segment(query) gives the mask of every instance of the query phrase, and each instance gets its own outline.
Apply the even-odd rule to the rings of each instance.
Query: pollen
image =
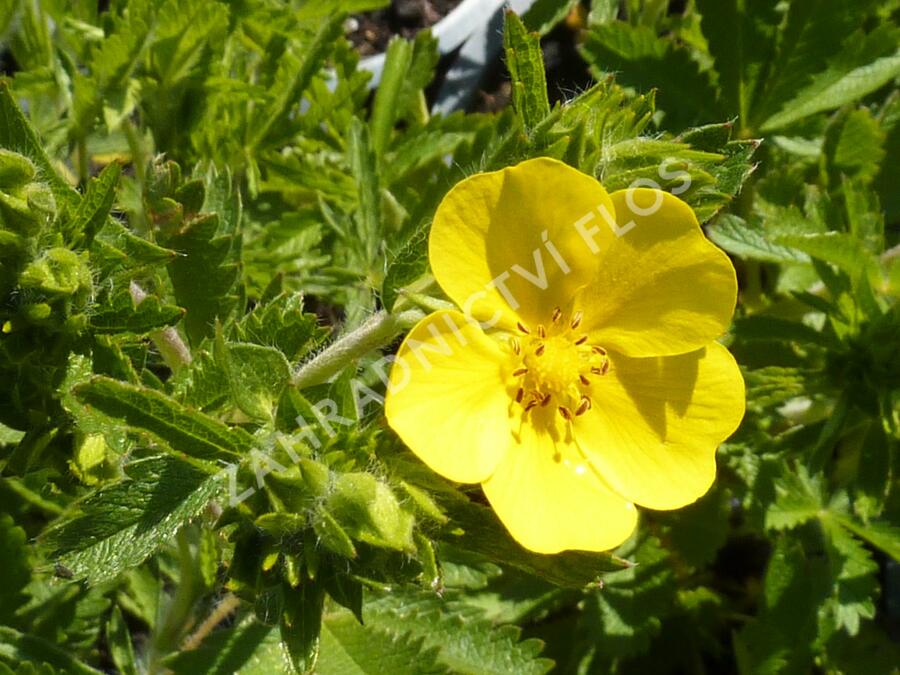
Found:
[[[527,413],[539,406],[545,409],[553,399],[558,414],[567,423],[589,411],[593,404],[590,395],[592,382],[588,375],[605,375],[609,369],[609,361],[606,350],[601,346],[592,343],[588,334],[578,330],[582,321],[582,311],[576,311],[567,317],[559,307],[553,309],[546,322],[537,324],[534,329],[522,323],[517,324],[519,336],[513,336],[509,343],[518,365],[511,371],[516,383],[511,385],[511,394]]]

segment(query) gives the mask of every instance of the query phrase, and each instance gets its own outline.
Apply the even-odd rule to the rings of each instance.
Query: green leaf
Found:
[[[653,29],[647,26],[631,26],[619,20],[610,23],[595,25],[590,28],[580,50],[596,79],[604,79],[609,73],[616,73],[620,83],[645,92],[659,86],[658,103],[666,114],[664,121],[669,128],[679,131],[689,124],[716,122],[729,116],[718,109],[716,93],[707,74],[703,72],[685,49],[675,47],[673,41],[659,38]]]
[[[87,383],[75,387],[73,393],[81,404],[87,406],[136,432],[145,432],[165,444],[172,452],[207,461],[235,461],[248,453],[253,446],[253,438],[242,429],[229,427],[215,419],[182,406],[162,393],[145,387],[134,386],[103,377],[94,377]]]
[[[238,297],[233,289],[239,277],[239,241],[218,213],[210,213],[197,216],[184,225],[178,233],[164,241],[166,246],[176,250],[181,254],[168,267],[177,303],[185,309],[184,327],[190,341],[194,346],[213,334],[215,320],[224,321],[238,303]]]
[[[344,16],[339,10],[330,13],[328,19],[324,22],[312,41],[301,45],[293,43],[280,60],[280,66],[273,85],[269,92],[272,103],[261,110],[256,123],[250,128],[255,130],[251,146],[258,146],[271,139],[286,122],[331,51],[343,30]]]
[[[328,496],[327,507],[339,524],[354,538],[378,546],[404,551],[411,551],[414,547],[412,539],[413,517],[401,508],[396,497],[388,486],[369,473],[357,472],[336,474],[332,493]]]
[[[408,633],[395,634],[379,628],[361,624],[351,613],[342,611],[326,614],[323,623],[320,654],[316,672],[322,675],[383,675],[387,673],[394,675],[435,675],[448,672],[436,662],[436,648],[427,649],[423,646],[424,638],[413,639]]]
[[[77,192],[61,179],[53,168],[35,132],[14,100],[7,81],[0,81],[0,148],[16,152],[28,158],[38,169],[42,180],[49,184],[58,203],[73,206],[77,203],[79,198]]]
[[[138,334],[145,334],[151,330],[176,324],[184,315],[184,310],[176,306],[161,303],[160,299],[153,295],[147,295],[137,305],[128,289],[121,289],[103,303],[98,305],[98,309],[90,315],[90,324],[96,333],[117,333],[130,332]]]
[[[257,305],[234,326],[235,335],[240,341],[275,347],[291,362],[295,362],[318,346],[325,337],[326,331],[318,326],[318,320],[315,314],[304,313],[305,305],[303,295],[298,293],[283,293],[268,301]]]
[[[70,222],[65,225],[68,240],[79,247],[89,247],[98,231],[104,226],[109,215],[116,193],[121,167],[117,162],[113,162],[104,169],[98,177],[94,178],[89,182],[87,190]]]
[[[4,582],[0,587],[0,624],[7,624],[12,623],[15,610],[26,602],[25,588],[31,578],[31,563],[26,546],[27,536],[25,530],[18,526],[10,515],[3,513],[0,517],[0,558],[3,562]]]
[[[625,549],[636,564],[629,569],[608,575],[604,580],[604,587],[592,594],[591,601],[596,604],[597,617],[602,623],[602,629],[607,641],[608,656],[625,656],[645,648],[653,636],[659,631],[666,614],[672,611],[675,599],[675,586],[668,554],[655,537],[647,537],[640,541],[633,539],[625,545]]]
[[[244,343],[226,343],[220,331],[216,335],[214,346],[214,354],[216,361],[223,369],[230,389],[232,398],[240,409],[253,419],[264,420],[271,420],[274,406],[290,378],[291,370],[290,365],[281,352],[274,348]]]
[[[173,536],[187,520],[198,515],[223,488],[221,479],[198,469],[187,463],[168,456],[158,456],[131,462],[126,468],[126,478],[96,491],[77,504],[77,510],[52,526],[41,537],[42,544],[50,550],[49,556],[65,565],[75,577],[97,584],[115,579],[121,573],[140,564]]]
[[[850,517],[838,515],[837,519],[840,524],[857,536],[885,553],[895,560],[900,561],[900,527],[886,521],[871,521],[866,524],[861,524]]]
[[[115,606],[107,623],[106,640],[109,647],[111,657],[121,675],[137,675],[138,671],[136,665],[134,651],[130,633],[118,606]]]
[[[878,264],[876,259],[859,239],[847,233],[835,232],[829,232],[820,234],[785,234],[772,237],[776,245],[784,245],[802,252],[810,256],[830,263],[845,272],[853,278],[877,273]]]
[[[388,265],[388,270],[382,286],[382,303],[387,311],[391,311],[397,299],[400,290],[420,277],[426,272],[428,267],[427,248],[428,235],[430,228],[428,224],[424,223],[414,230],[409,237],[402,245]]]
[[[315,672],[320,646],[320,637],[325,596],[325,589],[316,581],[308,580],[301,583],[300,588],[292,589],[283,584],[284,607],[281,619],[281,636],[296,671],[304,675]]]
[[[819,477],[811,477],[801,466],[796,474],[784,467],[782,475],[776,480],[775,486],[776,498],[766,511],[765,524],[767,529],[781,530],[794,528],[818,517],[823,508],[824,500],[823,488]]]
[[[883,26],[866,36],[857,33],[828,69],[817,75],[810,85],[800,91],[777,112],[762,123],[761,130],[767,132],[785,127],[813,114],[833,109],[862,98],[885,85],[900,74],[900,52],[896,52],[896,40],[895,29],[890,26]]]
[[[702,16],[702,26],[718,75],[718,82],[726,110],[738,115],[744,127],[749,126],[750,107],[755,98],[755,94],[761,78],[765,76],[764,68],[773,51],[775,28],[779,19],[774,9],[777,3],[773,0],[750,0],[746,2],[735,0],[698,0],[697,7]]]
[[[536,33],[529,33],[521,19],[511,10],[507,10],[505,16],[504,42],[507,64],[511,79],[513,106],[524,128],[529,131],[533,130],[550,112],[545,71],[540,43],[540,36]]]
[[[67,674],[76,675],[101,675],[103,671],[94,669],[71,655],[65,650],[40,637],[24,634],[8,626],[0,626],[0,668],[4,659],[18,666],[25,664],[47,664],[54,667]]]
[[[538,657],[542,644],[536,640],[520,640],[520,629],[513,626],[496,626],[482,615],[482,611],[458,601],[443,600],[432,592],[413,589],[398,589],[393,592],[367,597],[363,611],[366,626],[389,632],[398,637],[408,634],[411,639],[423,639],[423,649],[437,649],[437,661],[455,673],[468,673],[480,675],[504,675],[511,672],[520,675],[541,675],[551,668],[552,662]]]
[[[373,264],[377,253],[377,247],[382,230],[380,182],[376,167],[375,154],[372,152],[368,128],[355,117],[350,128],[350,136],[347,150],[349,157],[351,169],[355,179],[358,193],[358,209],[356,215],[357,235],[366,257],[364,261],[368,264]]]
[[[808,262],[809,258],[806,254],[789,247],[774,242],[759,225],[753,227],[739,217],[731,214],[725,214],[716,221],[708,230],[710,239],[716,244],[727,251],[739,257],[770,262]]]
[[[274,627],[263,624],[252,617],[247,617],[233,627],[218,630],[209,635],[197,649],[190,651],[182,651],[165,659],[165,665],[176,673],[202,673],[206,675],[272,675],[285,672],[286,651],[283,646],[278,632]]]
[[[109,219],[97,235],[91,245],[90,254],[92,265],[100,272],[101,278],[107,278],[117,273],[124,274],[129,282],[141,269],[162,266],[175,259],[177,255],[175,251],[161,247],[134,234],[118,222]]]
[[[416,98],[431,79],[438,57],[437,42],[428,31],[419,31],[413,43],[398,37],[393,38],[388,46],[381,80],[375,94],[370,123],[372,148],[376,156],[380,158],[389,147],[392,132],[397,120],[402,118],[412,106],[417,104]]]

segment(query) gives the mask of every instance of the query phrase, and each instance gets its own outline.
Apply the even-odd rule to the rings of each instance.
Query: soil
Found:
[[[391,36],[398,35],[411,39],[420,30],[433,26],[459,4],[462,0],[393,0],[389,8],[352,16],[348,21],[350,29],[347,36],[362,56],[367,56],[385,51]]]

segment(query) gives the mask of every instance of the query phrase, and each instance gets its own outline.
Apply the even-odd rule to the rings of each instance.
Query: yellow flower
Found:
[[[728,327],[737,299],[736,273],[728,257],[705,238],[692,210],[678,198],[656,189],[638,188],[609,193],[595,179],[552,159],[540,157],[500,171],[475,175],[457,184],[439,205],[431,231],[428,256],[437,282],[462,311],[439,311],[424,318],[407,336],[392,367],[386,403],[387,420],[407,445],[432,469],[455,482],[481,483],[486,497],[513,537],[530,550],[551,554],[565,549],[608,550],[622,543],[637,525],[636,505],[660,510],[677,509],[700,498],[714,481],[716,447],[735,430],[744,413],[744,383],[732,355],[714,339]]]

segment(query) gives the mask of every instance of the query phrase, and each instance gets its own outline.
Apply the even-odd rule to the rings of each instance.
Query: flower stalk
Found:
[[[412,327],[424,317],[424,313],[416,308],[394,314],[383,311],[376,312],[357,328],[338,339],[309,361],[299,366],[292,377],[292,385],[299,388],[304,388],[324,383],[332,376],[340,372],[345,366],[372,351],[387,345],[402,332]]]

